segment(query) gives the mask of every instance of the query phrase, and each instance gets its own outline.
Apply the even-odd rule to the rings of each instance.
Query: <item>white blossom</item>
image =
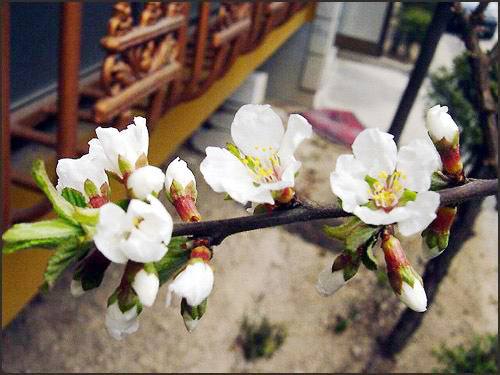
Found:
[[[173,227],[172,218],[160,201],[150,194],[147,198],[149,204],[140,200],[132,199],[129,204],[126,212],[115,203],[108,203],[99,208],[99,218],[94,239],[97,248],[111,261],[117,263],[125,263],[129,260],[141,263],[147,263],[160,260],[168,251],[167,245],[170,241]]]
[[[90,197],[86,194],[84,186],[86,180],[90,180],[95,186],[99,196],[100,192],[99,190],[103,184],[108,184],[108,178],[103,168],[99,164],[94,156],[87,154],[77,159],[63,158],[58,161],[56,168],[56,172],[58,179],[56,189],[60,195],[64,188],[71,188],[81,192],[88,204]]]
[[[448,107],[446,106],[441,107],[440,105],[436,105],[428,110],[426,117],[426,127],[432,139],[436,142],[438,142],[444,138],[448,142],[453,144],[457,138],[459,131],[458,127],[452,118],[448,113]]]
[[[207,147],[206,152],[207,156],[200,165],[200,169],[206,181],[215,192],[227,192],[234,200],[244,204],[248,202],[274,204],[272,192],[276,192],[288,187],[293,187],[295,183],[295,175],[302,164],[295,159],[293,154],[298,146],[303,140],[312,136],[312,128],[305,118],[297,114],[290,115],[286,132],[279,116],[273,111],[269,105],[253,105],[249,104],[241,107],[237,112],[231,127],[231,135],[236,147],[230,148],[231,151],[215,147]]]
[[[184,190],[191,182],[196,189],[196,183],[195,178],[192,172],[188,167],[186,162],[178,157],[171,162],[167,168],[165,178],[165,186],[167,194],[169,194],[174,179]]]
[[[407,282],[403,280],[402,284],[401,293],[399,296],[400,300],[404,303],[411,309],[418,312],[422,312],[426,311],[427,307],[427,299],[425,291],[420,281],[416,278],[414,278],[413,287],[410,286]]]
[[[203,261],[199,260],[187,265],[187,266],[173,281],[169,286],[166,303],[168,307],[170,304],[172,292],[181,298],[185,298],[189,306],[198,306],[209,296],[212,290],[214,281],[214,275],[211,267]]]
[[[139,327],[139,323],[137,311],[137,305],[135,305],[130,309],[124,313],[120,309],[117,301],[108,306],[105,321],[106,327],[111,336],[117,340],[120,340],[127,335],[136,332]]]
[[[97,137],[89,141],[89,154],[95,157],[102,168],[117,175],[121,178],[124,177],[120,169],[118,161],[120,155],[131,167],[132,171],[134,170],[138,159],[143,155],[147,158],[149,143],[149,137],[146,125],[146,120],[142,117],[134,117],[134,124],[130,124],[127,128],[121,131],[111,127],[107,128],[98,127],[96,130]]]
[[[320,272],[318,278],[317,282],[315,286],[319,294],[324,297],[333,295],[336,292],[347,283],[344,278],[343,270],[338,270],[332,273],[332,267],[328,266]]]
[[[156,298],[159,288],[159,280],[157,275],[153,273],[149,273],[142,269],[135,275],[134,281],[132,283],[132,287],[136,293],[141,303],[145,306],[152,306]]]
[[[153,194],[157,196],[163,187],[164,179],[164,174],[160,168],[148,165],[140,168],[131,173],[127,180],[127,187],[131,192],[133,197],[143,200],[150,194]]]
[[[403,147],[398,151],[392,135],[382,132],[377,129],[366,129],[358,135],[352,146],[353,155],[344,154],[339,156],[336,163],[336,170],[330,174],[330,181],[332,190],[342,201],[342,209],[359,217],[363,222],[373,225],[383,225],[397,223],[400,233],[406,237],[423,230],[434,220],[439,203],[439,194],[429,190],[431,183],[431,177],[434,171],[441,167],[440,157],[431,142],[418,139]]]

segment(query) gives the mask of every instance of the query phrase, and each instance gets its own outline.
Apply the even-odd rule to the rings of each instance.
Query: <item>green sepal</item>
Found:
[[[199,304],[200,305],[194,306],[190,306],[187,302],[185,298],[183,298],[181,302],[181,315],[185,318],[183,319],[189,318],[193,320],[200,320],[206,311],[208,297]],[[187,316],[189,317],[185,317],[185,314],[189,315]]]
[[[131,287],[126,289],[122,289],[118,291],[118,305],[123,314],[137,305],[137,316],[142,312],[143,307],[138,297]]]
[[[373,253],[373,247],[376,242],[377,241],[371,241],[366,248],[366,250],[362,252],[361,260],[367,269],[374,271],[378,269],[377,260]]]
[[[125,211],[127,211],[129,203],[130,203],[130,199],[123,199],[118,201],[115,203]]]
[[[59,194],[51,182],[46,171],[44,161],[40,159],[38,159],[33,162],[32,169],[32,175],[39,188],[41,189],[50,201],[56,213],[63,218],[74,224],[79,224],[73,217],[75,207]]]
[[[57,219],[47,220],[31,223],[24,223],[16,224],[9,229],[2,235],[3,245],[3,254],[9,254],[19,250],[37,246],[48,247],[55,247],[73,238],[79,237],[84,234],[82,228],[71,224],[67,221],[58,217]]]
[[[356,227],[347,238],[345,242],[346,248],[349,251],[353,253],[357,251],[359,247],[364,245],[368,241],[375,235],[379,232],[381,226],[372,226],[363,224]]]
[[[74,219],[76,219],[78,223],[92,225],[97,225],[99,217],[99,209],[97,208],[87,208],[75,207],[75,210],[73,214]]]
[[[168,245],[168,251],[164,257],[159,261],[153,263],[158,273],[158,277],[160,282],[160,285],[169,280],[189,259],[190,252],[183,247],[188,241],[187,237],[182,236],[180,237],[173,237]]]
[[[92,244],[91,242],[87,242],[81,243],[78,238],[72,238],[59,245],[54,253],[49,260],[44,275],[45,282],[43,288],[45,290],[51,288],[62,273],[65,270],[74,263],[85,256],[91,248]]]
[[[437,243],[440,250],[442,251],[446,249],[448,245],[449,237],[449,231],[448,233],[438,234],[437,237]]]
[[[377,179],[372,177],[368,175],[366,175],[364,180],[367,182],[371,189],[374,189],[374,183],[378,181]]]
[[[403,206],[407,204],[407,203],[411,201],[415,201],[417,196],[417,193],[414,192],[407,189],[405,189],[398,203],[399,206]]]
[[[100,190],[101,196],[109,198],[111,193],[109,184],[106,182],[105,182],[101,185]]]
[[[130,162],[121,155],[119,155],[118,158],[118,163],[119,169],[123,177],[131,173],[132,171],[132,166]]]
[[[81,262],[80,262],[73,274],[73,280],[77,280],[81,282],[82,290],[87,291],[99,287],[102,282],[106,270],[111,262],[102,256],[102,261],[97,261],[91,257],[95,254],[91,254]],[[89,259],[93,260],[95,261],[89,263]],[[97,252],[100,250],[94,250]]]
[[[185,188],[184,190],[184,194],[193,198],[193,199],[196,203],[197,195],[197,191],[194,180],[193,182],[192,180]]]
[[[353,277],[357,272],[359,268],[359,262],[353,262],[346,264],[346,265],[343,269],[342,268],[344,280],[347,281]]]
[[[443,189],[448,187],[449,185],[449,178],[444,175],[441,171],[435,171],[431,176],[431,184],[430,189],[431,191],[435,191]]]
[[[233,200],[229,194],[227,193],[225,193],[224,198],[224,200]]]
[[[253,215],[257,215],[267,213],[269,213],[269,208],[264,204],[259,204],[254,208]]]
[[[135,166],[136,169],[138,169],[142,167],[148,166],[148,161],[147,157],[143,152],[138,158],[136,161]]]
[[[99,195],[99,193],[97,187],[90,179],[86,179],[84,183],[84,190],[86,194],[89,198],[94,197]]]
[[[346,219],[341,225],[333,227],[334,226],[325,225],[322,230],[329,236],[342,241],[346,240],[350,234],[358,225],[362,224],[361,220],[357,216],[353,216]]]
[[[82,193],[75,189],[66,187],[62,190],[61,195],[70,203],[75,206],[83,208],[87,206],[85,199],[85,198]]]

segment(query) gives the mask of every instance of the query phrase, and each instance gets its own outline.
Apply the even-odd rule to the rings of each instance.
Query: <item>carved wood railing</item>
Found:
[[[113,16],[109,19],[107,33],[100,41],[107,54],[103,61],[100,73],[78,82],[79,54],[75,51],[80,48],[81,3],[64,3],[61,21],[60,71],[58,93],[12,113],[9,120],[2,121],[2,130],[14,137],[42,144],[56,150],[56,157],[75,157],[88,151],[78,148],[76,129],[78,120],[84,120],[96,125],[122,127],[131,122],[133,110],[139,109],[146,113],[150,127],[171,108],[182,102],[201,96],[219,79],[223,77],[241,54],[250,52],[262,44],[270,31],[282,24],[303,6],[306,2],[222,2],[213,15],[214,3],[204,2],[199,4],[150,2],[145,4],[137,19],[133,18],[130,3],[120,2],[113,4]],[[13,214],[3,210],[4,223],[22,221],[42,215],[50,206],[45,202],[38,205]],[[37,190],[30,177],[5,168],[3,178],[25,188]],[[53,135],[36,129],[35,125],[54,115],[59,117],[57,134]],[[198,17],[190,32],[188,23],[190,9],[199,9]],[[89,108],[77,107],[82,97],[94,103]],[[6,188],[2,192],[2,198],[8,193]],[[9,157],[4,158],[4,163],[9,163]],[[3,33],[9,33],[4,24]]]

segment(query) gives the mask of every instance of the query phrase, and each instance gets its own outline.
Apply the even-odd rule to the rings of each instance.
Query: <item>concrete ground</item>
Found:
[[[99,289],[75,300],[69,293],[70,273],[66,273],[51,292],[32,301],[2,333],[2,369],[7,372],[333,372],[361,372],[378,359],[373,350],[376,336],[387,333],[396,321],[404,307],[377,274],[364,269],[332,298],[321,298],[313,287],[320,270],[331,263],[339,245],[321,237],[320,223],[309,223],[305,226],[290,226],[243,233],[227,238],[215,251],[216,280],[213,292],[209,299],[207,312],[197,329],[191,335],[186,332],[177,308],[164,308],[166,288],[162,288],[154,306],[142,312],[139,331],[125,340],[116,343],[107,333],[104,326],[105,302],[119,280],[121,267],[112,266]],[[455,258],[432,307],[427,311],[422,325],[395,361],[381,363],[384,372],[430,372],[439,364],[430,352],[444,343],[451,345],[465,342],[474,335],[498,331],[498,219],[493,199],[488,199],[474,227],[476,234]],[[352,110],[366,127],[388,128],[408,78],[407,71],[341,56],[330,70],[329,80],[317,96],[323,107]],[[200,130],[176,153],[188,162],[198,181],[200,211],[205,220],[246,215],[242,207],[211,191],[197,168],[207,145],[223,145],[229,138],[228,129],[234,110],[227,108],[212,118],[213,128]],[[326,203],[334,199],[329,187],[328,179],[337,155],[351,151],[317,136],[301,145],[295,157],[304,163],[297,181],[297,190],[312,199]],[[284,344],[272,358],[246,362],[236,341],[244,316],[257,320],[263,317],[286,326],[288,334]],[[414,137],[425,136],[422,117],[426,107],[424,86],[419,94],[402,137],[402,145]],[[451,61],[450,51],[459,46],[451,36],[445,35],[439,46],[433,68],[441,61]],[[412,263],[420,272],[424,265],[420,257],[419,238],[415,237],[404,244]],[[335,328],[344,320],[348,323],[344,332]]]

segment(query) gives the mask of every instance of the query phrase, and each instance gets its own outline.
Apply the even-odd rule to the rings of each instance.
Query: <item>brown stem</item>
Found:
[[[209,237],[211,245],[219,245],[227,236],[241,232],[287,224],[320,219],[335,218],[349,216],[350,214],[342,210],[338,204],[334,204],[326,206],[319,206],[306,201],[301,206],[287,210],[279,211],[252,216],[248,216],[228,219],[208,221],[204,221],[196,223],[174,224],[173,236],[191,235],[195,237]],[[498,179],[493,180],[474,180],[464,185],[439,191],[441,198],[441,205],[446,206],[451,204],[455,204],[478,197],[496,194],[498,189]]]

